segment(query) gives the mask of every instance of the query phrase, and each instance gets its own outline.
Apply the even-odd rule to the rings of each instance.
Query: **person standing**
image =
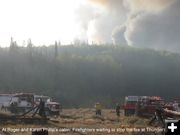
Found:
[[[174,111],[180,112],[180,108],[178,103],[176,101],[173,103],[173,107]]]
[[[140,110],[141,106],[142,106],[144,105],[140,103],[140,102],[139,100],[136,104],[135,109],[135,116],[141,116]]]
[[[43,117],[46,117],[45,108],[45,103],[41,98],[39,106],[39,115]]]
[[[96,115],[101,115],[101,108],[102,110],[101,105],[100,103],[96,103],[95,105]]]
[[[116,105],[116,114],[119,118],[120,114],[120,104],[118,102]]]
[[[163,107],[159,104],[157,104],[156,107],[154,117],[150,120],[149,125],[151,125],[155,120],[159,122],[164,128],[165,126],[165,121],[164,123],[165,116],[164,118],[165,114]]]

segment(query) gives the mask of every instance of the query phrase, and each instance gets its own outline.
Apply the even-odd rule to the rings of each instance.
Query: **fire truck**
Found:
[[[135,115],[147,117],[150,117],[154,115],[157,105],[161,105],[165,107],[165,108],[172,109],[172,106],[166,105],[165,104],[164,99],[159,96],[127,96],[125,97],[124,112],[125,116]]]
[[[127,116],[134,115],[136,110],[136,105],[139,99],[139,96],[126,96],[125,98],[125,102],[123,107],[124,109],[124,115]]]
[[[14,94],[1,94],[0,97],[0,106],[2,111],[2,109],[12,112],[10,113],[18,114],[22,114],[26,112],[39,105],[41,99],[45,104],[45,111],[46,115],[51,115],[49,116],[55,115],[59,115],[62,109],[59,103],[52,100],[50,97],[41,95],[35,95],[31,93],[18,93]]]
[[[165,102],[163,98],[159,96],[142,96],[144,97],[139,97],[138,104],[137,102],[138,106],[137,109],[136,107],[139,116],[149,117],[153,116],[155,112],[158,105],[164,106],[165,104]]]
[[[61,105],[57,102],[53,101],[52,98],[51,98],[47,96],[39,95],[35,95],[34,98],[35,104],[38,105],[39,105],[41,99],[44,103],[45,101],[45,109],[46,115],[51,115],[49,116],[55,115],[59,115],[62,110],[62,109]]]
[[[0,94],[0,106],[1,110],[6,110],[9,106],[9,104],[12,98],[12,94]]]
[[[11,101],[10,99],[9,106],[7,107],[10,112],[17,114],[19,113],[23,113],[27,111],[33,107],[34,103],[34,95],[31,93],[15,93],[17,94],[12,94]]]

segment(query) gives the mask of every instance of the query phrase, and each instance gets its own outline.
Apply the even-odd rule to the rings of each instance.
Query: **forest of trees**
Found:
[[[50,96],[62,103],[64,107],[84,107],[93,106],[94,103],[98,101],[103,103],[107,107],[111,107],[114,103],[123,101],[125,95],[159,95],[168,100],[178,99],[180,94],[180,54],[176,54],[165,51],[158,51],[147,49],[142,49],[125,46],[95,45],[75,45],[61,46],[59,42],[57,42],[53,45],[47,46],[35,47],[29,39],[27,47],[19,47],[15,41],[11,40],[10,47],[4,48],[0,48],[0,93],[28,92],[46,95]]]

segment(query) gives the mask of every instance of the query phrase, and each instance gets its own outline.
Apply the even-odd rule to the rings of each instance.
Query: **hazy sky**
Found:
[[[0,46],[9,46],[10,38],[12,37],[16,40],[18,44],[22,45],[24,40],[31,38],[33,43],[37,45],[48,44],[54,43],[55,40],[60,40],[64,44],[72,42],[75,37],[77,36],[78,32],[78,26],[76,20],[75,11],[80,4],[82,0],[0,0]]]
[[[85,41],[99,43],[113,43],[121,45],[126,45],[149,48],[170,50],[171,51],[180,52],[180,29],[179,25],[180,19],[180,0],[0,0],[0,46],[9,46],[10,38],[11,36],[17,41],[18,45],[23,45],[23,40],[27,41],[30,37],[34,45],[46,45],[53,44],[56,40],[60,40],[62,44],[68,44],[72,42],[77,38]]]

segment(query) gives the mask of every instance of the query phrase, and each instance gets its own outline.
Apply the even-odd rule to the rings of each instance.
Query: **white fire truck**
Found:
[[[38,105],[39,105],[41,99],[45,104],[45,111],[47,115],[59,115],[59,114],[61,111],[61,107],[59,103],[57,102],[52,101],[52,99],[50,97],[46,96],[35,95],[31,93],[17,93],[15,94],[0,94],[0,106],[1,110],[7,110],[11,112],[16,114],[21,113],[27,112],[29,110]]]
[[[59,115],[62,110],[62,109],[59,103],[53,101],[51,97],[50,99],[50,97],[41,95],[42,96],[38,95],[35,95],[34,98],[35,103],[37,106],[40,102],[41,101],[45,102],[45,105],[46,115]]]
[[[5,109],[10,106],[9,105],[9,104],[12,98],[12,94],[0,94],[0,107],[1,109]]]

